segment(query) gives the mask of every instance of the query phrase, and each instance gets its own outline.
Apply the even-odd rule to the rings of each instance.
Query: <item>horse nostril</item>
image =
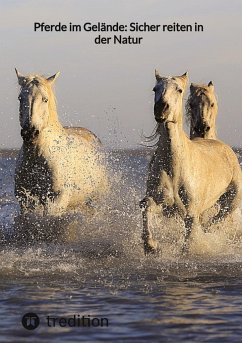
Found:
[[[167,116],[167,113],[166,113],[169,108],[169,104],[161,98],[158,102],[156,102],[154,106],[154,110],[155,120],[159,123],[161,123],[165,121]]]
[[[35,129],[37,130],[34,130],[33,135],[33,137],[35,137],[39,135],[39,130]]]

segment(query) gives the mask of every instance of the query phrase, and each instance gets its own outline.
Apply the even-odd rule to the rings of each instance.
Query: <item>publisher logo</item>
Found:
[[[39,326],[40,322],[38,315],[34,313],[26,313],[22,318],[22,324],[25,329],[29,330],[33,330],[37,328]]]
[[[42,315],[41,323],[42,327],[44,325],[50,328],[63,327],[81,327],[88,328],[109,327],[109,322],[108,318],[102,316],[98,317],[89,315],[74,314],[66,317],[54,316],[49,315],[45,316]],[[30,312],[23,315],[22,319],[22,323],[23,327],[27,330],[34,330],[39,327],[40,323],[40,318],[36,313]]]

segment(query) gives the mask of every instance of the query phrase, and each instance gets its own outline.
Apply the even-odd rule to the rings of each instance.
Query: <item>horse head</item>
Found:
[[[49,125],[53,111],[55,112],[55,102],[53,93],[51,88],[59,73],[47,78],[37,75],[22,76],[15,68],[18,79],[18,82],[21,88],[18,98],[20,103],[19,108],[19,116],[21,128],[22,128],[21,133],[24,141],[30,141],[34,139],[41,131]]]
[[[186,106],[187,112],[190,117],[191,133],[191,138],[195,137],[208,138],[210,131],[211,133],[216,131],[215,127],[218,108],[216,96],[214,90],[214,86],[211,80],[207,85],[203,85],[191,84],[190,89],[190,95],[187,102]],[[210,138],[215,138],[214,136]]]
[[[188,78],[187,73],[180,76],[172,77],[161,77],[156,69],[155,73],[156,79],[156,84],[153,90],[155,93],[154,108],[154,112],[155,118],[158,123],[166,123],[171,122],[175,123],[181,120],[181,111],[184,92],[186,88]]]

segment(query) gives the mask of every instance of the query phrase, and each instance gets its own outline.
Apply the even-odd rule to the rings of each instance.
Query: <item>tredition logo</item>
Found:
[[[48,315],[41,319],[41,324],[46,326],[50,328],[61,327],[79,327],[88,328],[109,327],[109,322],[108,318],[104,317],[96,317],[89,315],[72,314],[74,315],[66,317],[52,316]],[[25,314],[22,318],[22,324],[25,329],[30,330],[34,330],[39,326],[40,322],[39,316],[35,313],[30,312]]]
[[[39,326],[40,322],[38,315],[34,313],[26,313],[22,318],[22,324],[25,329],[29,330],[33,330],[37,328]]]

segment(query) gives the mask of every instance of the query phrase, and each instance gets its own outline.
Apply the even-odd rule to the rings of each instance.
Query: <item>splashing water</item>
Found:
[[[215,341],[232,335],[236,339],[238,330],[228,329],[231,323],[238,328],[242,325],[238,319],[242,274],[241,262],[242,258],[242,221],[240,209],[228,220],[212,227],[205,234],[201,229],[194,233],[188,256],[181,256],[184,228],[182,220],[171,218],[163,218],[158,214],[154,214],[153,224],[156,229],[156,238],[163,243],[161,255],[144,257],[142,238],[142,220],[138,201],[144,197],[147,166],[151,154],[144,151],[111,151],[107,153],[108,167],[110,171],[111,189],[109,195],[95,209],[93,217],[70,213],[62,218],[40,218],[30,214],[23,219],[17,217],[19,208],[14,196],[13,187],[14,167],[15,161],[13,157],[4,156],[0,159],[1,197],[1,232],[0,271],[2,297],[0,315],[4,329],[1,335],[5,342],[12,342],[14,337],[22,337],[24,342],[32,342],[32,336],[27,334],[20,324],[20,317],[31,309],[42,316],[52,314],[63,316],[71,313],[100,314],[110,317],[110,327],[106,330],[82,330],[81,336],[89,342],[102,340],[106,342],[111,341],[143,342],[147,341],[160,342],[162,337],[165,341],[172,341],[179,336],[179,341],[187,342],[197,337],[203,337],[203,333],[210,327],[209,337]],[[35,342],[45,342],[48,335],[54,335],[57,342],[79,342],[81,329],[53,328],[40,327]],[[13,315],[5,317],[9,310]],[[221,331],[221,323],[225,331]],[[9,327],[14,328],[9,333]]]

